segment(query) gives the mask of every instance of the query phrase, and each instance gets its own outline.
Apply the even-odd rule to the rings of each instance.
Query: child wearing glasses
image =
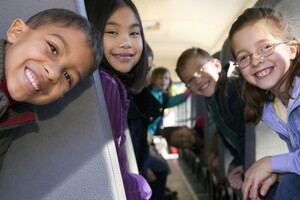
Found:
[[[255,124],[262,120],[268,124],[288,145],[289,153],[265,157],[257,161],[249,168],[245,174],[245,180],[243,186],[243,199],[245,200],[249,197],[252,199],[257,199],[259,195],[264,196],[280,175],[284,175],[281,179],[275,195],[275,200],[292,199],[298,199],[300,195],[300,126],[300,99],[299,92],[300,82],[299,63],[300,59],[299,52],[299,44],[295,34],[286,20],[281,14],[270,8],[252,8],[246,10],[233,24],[229,34],[229,38],[233,55],[237,62],[239,70],[246,81],[243,86],[243,96],[245,100],[245,108],[244,112],[245,120],[250,123]]]
[[[243,112],[244,106],[241,97],[241,93],[242,79],[237,77],[228,78],[226,75],[226,70],[222,69],[221,62],[217,59],[213,58],[209,53],[202,49],[198,48],[190,48],[183,52],[178,59],[176,69],[177,74],[180,78],[193,93],[204,97],[209,111],[212,117],[215,122],[221,137],[224,143],[234,158],[230,164],[230,167],[227,178],[230,185],[233,189],[235,189],[238,196],[241,196],[241,189],[243,182],[241,176],[243,172],[244,160],[244,147],[245,123],[243,119]]]

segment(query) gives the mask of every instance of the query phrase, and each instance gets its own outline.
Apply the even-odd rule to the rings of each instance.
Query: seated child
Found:
[[[26,123],[37,121],[33,104],[47,104],[63,97],[64,94],[92,73],[96,69],[101,59],[101,44],[97,33],[85,18],[71,11],[63,9],[50,9],[41,12],[33,16],[26,22],[21,19],[14,20],[7,32],[7,42],[4,38],[0,40],[0,76],[1,86],[0,97],[1,101],[0,110],[0,167],[1,167],[4,156],[15,135],[14,129]]]

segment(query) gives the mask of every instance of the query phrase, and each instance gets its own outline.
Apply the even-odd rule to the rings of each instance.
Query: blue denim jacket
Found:
[[[295,84],[292,93],[292,97],[289,101],[287,111],[288,120],[287,118],[287,124],[284,123],[277,114],[272,103],[266,103],[264,107],[263,115],[262,119],[268,124],[268,126],[278,133],[279,137],[284,140],[287,144],[289,151],[289,153],[272,156],[271,162],[271,166],[274,172],[282,173],[291,172],[300,175],[300,94],[300,78],[296,76]]]

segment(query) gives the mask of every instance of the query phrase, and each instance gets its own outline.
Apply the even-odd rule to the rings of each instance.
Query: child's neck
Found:
[[[160,89],[154,85],[153,84],[153,89],[158,92],[163,92],[165,90]]]

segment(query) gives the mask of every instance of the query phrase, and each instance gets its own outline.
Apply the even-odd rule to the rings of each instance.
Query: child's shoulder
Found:
[[[99,70],[99,72],[102,84],[113,85],[118,86],[122,85],[123,87],[123,85],[119,78],[114,75],[110,73],[106,70],[105,69],[100,67]]]
[[[110,94],[114,94],[119,93],[125,100],[127,97],[127,91],[124,84],[121,81],[117,76],[113,75],[106,70],[100,67],[99,70],[100,77],[103,90],[104,90],[105,95],[109,93]]]
[[[108,71],[103,68],[99,67],[99,72],[101,79],[111,80],[115,80],[115,79],[114,75],[110,74]]]

